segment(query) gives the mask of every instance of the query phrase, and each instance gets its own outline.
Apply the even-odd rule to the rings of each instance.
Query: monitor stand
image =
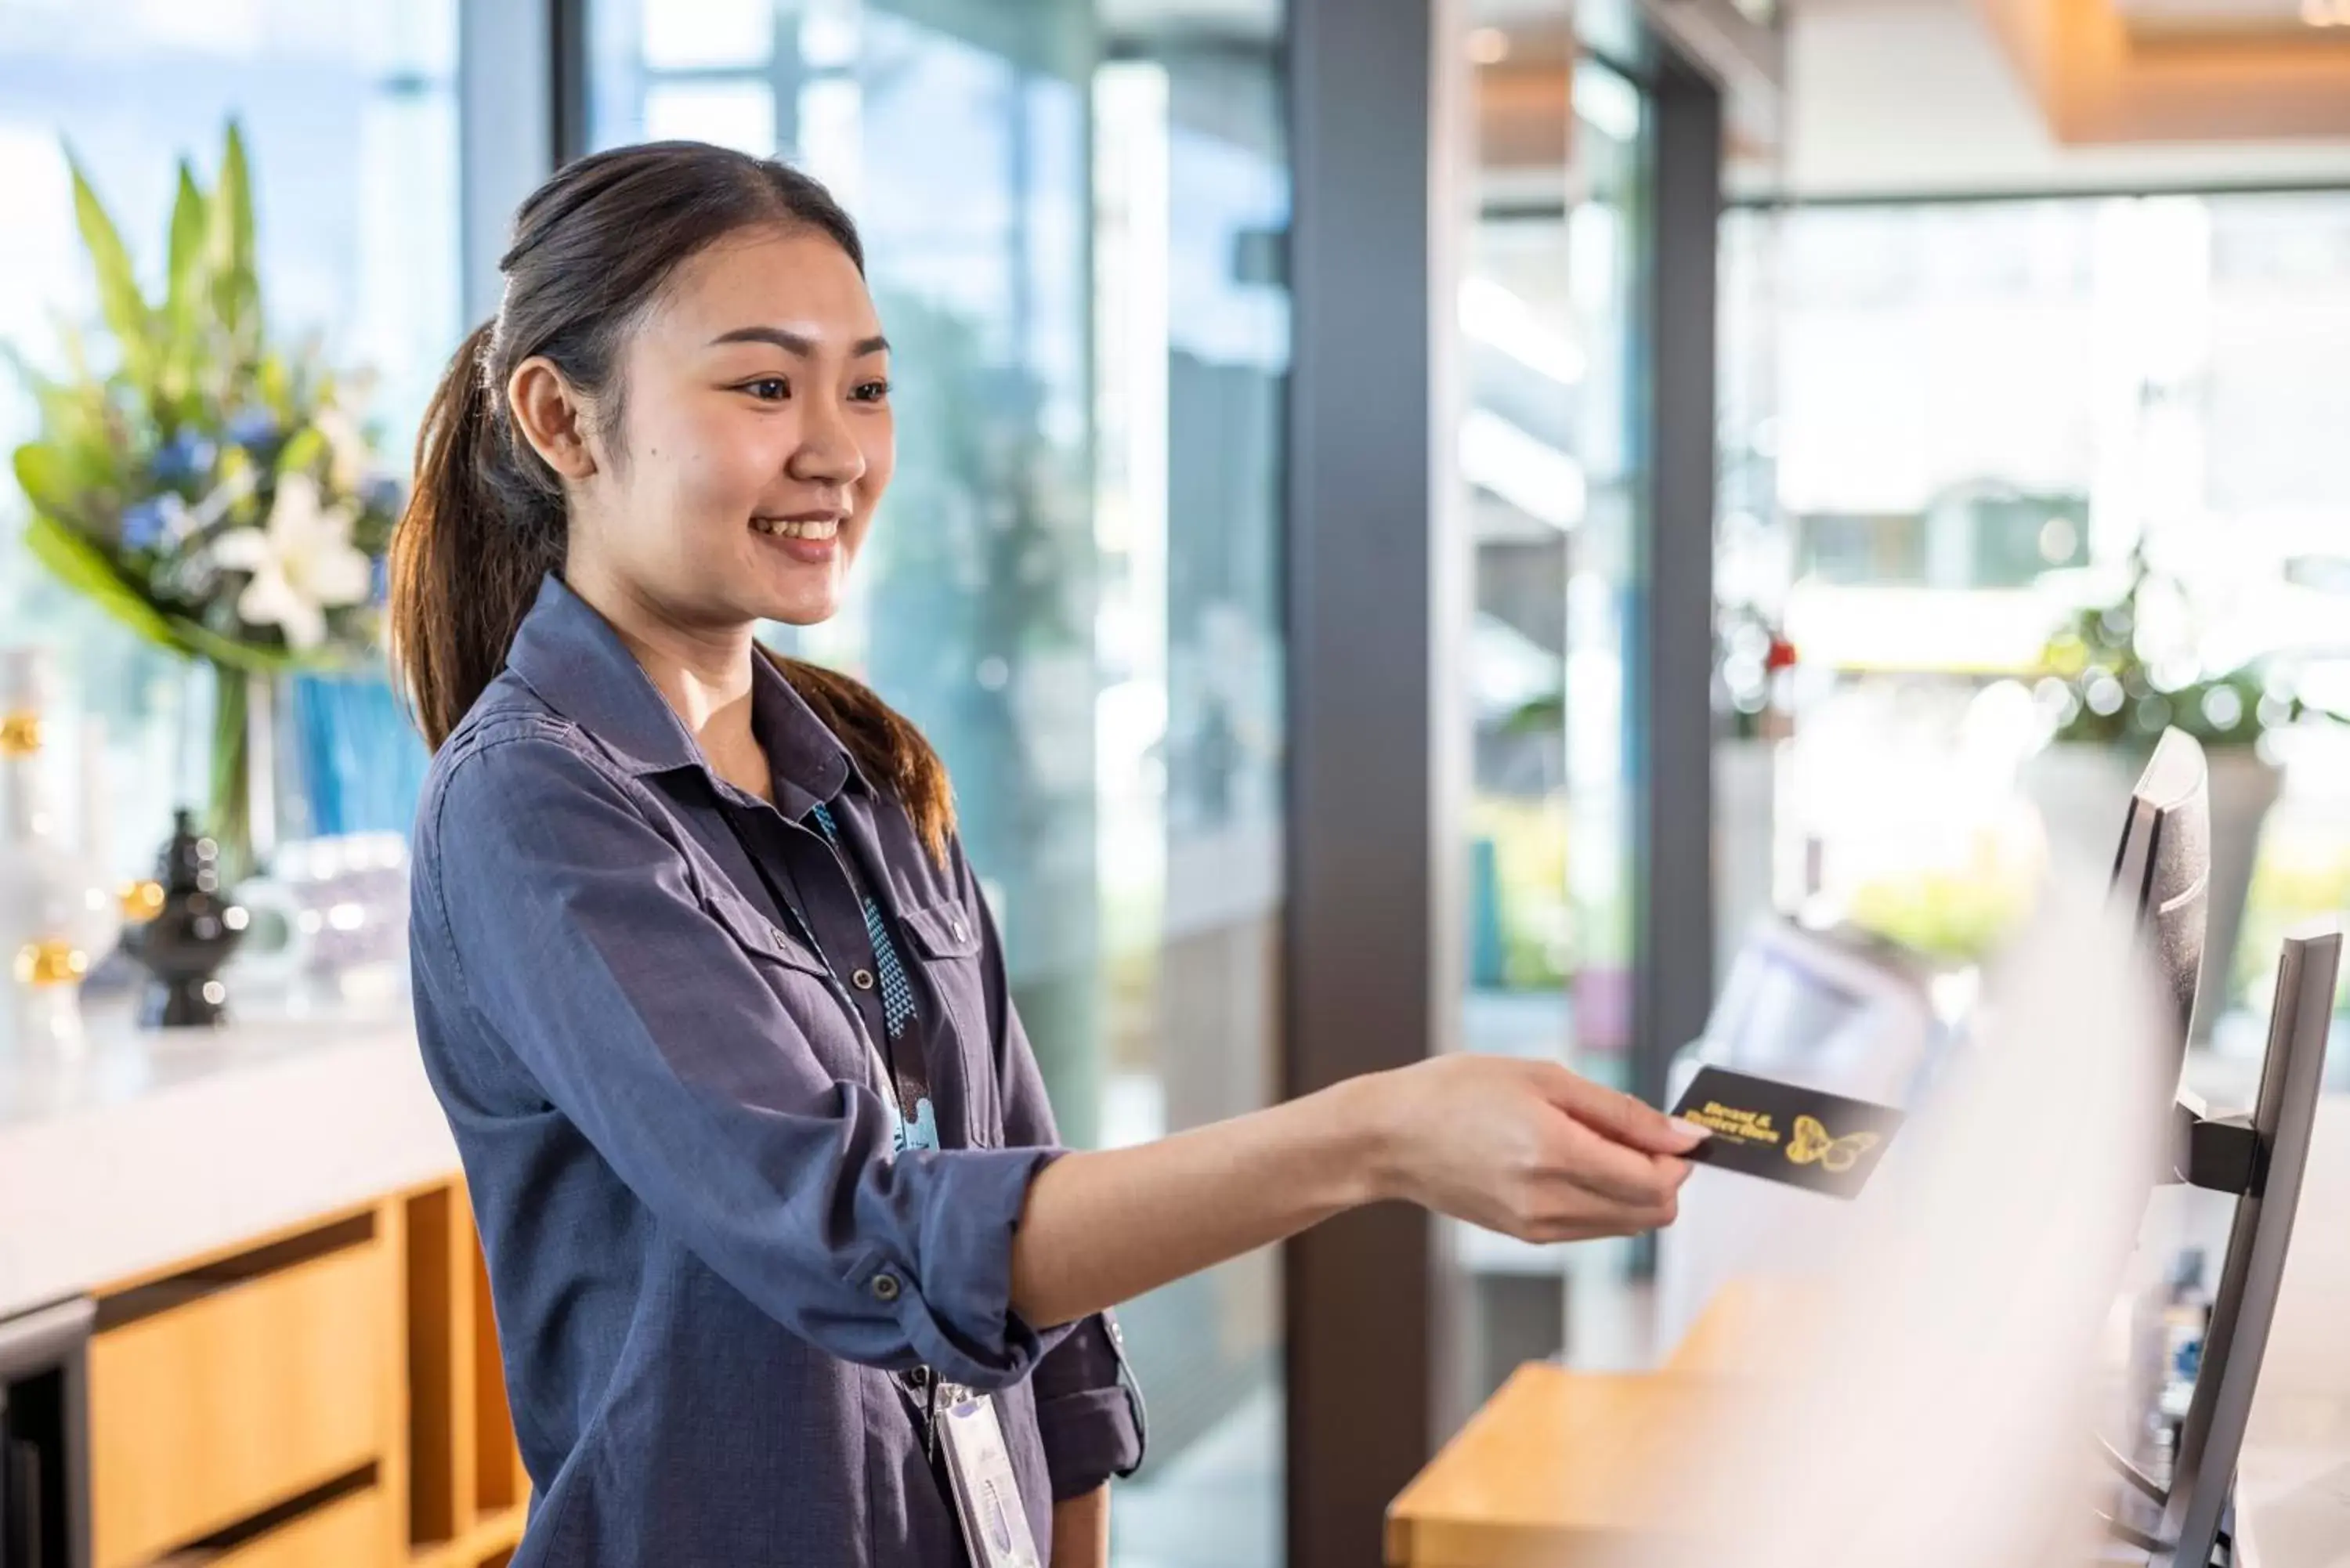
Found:
[[[2257,1102],[2250,1116],[2214,1116],[2194,1097],[2182,1096],[2174,1109],[2168,1179],[2231,1194],[2237,1201],[2191,1404],[2183,1428],[2171,1485],[2164,1488],[2106,1444],[2107,1459],[2161,1516],[2151,1532],[2106,1516],[2113,1538],[2147,1552],[2151,1568],[2199,1568],[2234,1561],[2232,1491],[2237,1463],[2276,1304],[2308,1152],[2330,1024],[2343,938],[2330,919],[2297,929],[2284,941]]]

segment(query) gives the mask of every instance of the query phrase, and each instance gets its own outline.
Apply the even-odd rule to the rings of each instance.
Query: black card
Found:
[[[1784,1183],[1841,1199],[1855,1198],[1866,1183],[1906,1115],[1893,1108],[1709,1066],[1701,1068],[1672,1114],[1708,1130],[1712,1134],[1686,1157],[1690,1161]]]

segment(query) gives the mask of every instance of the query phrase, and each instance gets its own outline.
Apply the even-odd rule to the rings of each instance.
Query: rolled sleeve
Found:
[[[1148,1423],[1141,1391],[1125,1358],[1122,1334],[1112,1313],[1106,1312],[1076,1322],[1038,1364],[1033,1380],[1039,1427],[1055,1501],[1080,1496],[1138,1469],[1147,1450]],[[966,906],[983,940],[987,1009],[999,1082],[1003,1085],[1006,1142],[1013,1146],[1056,1146],[1057,1129],[1039,1068],[1013,1002],[993,916],[965,868]]]
[[[925,1364],[972,1387],[1000,1388],[1032,1372],[1055,1336],[1040,1336],[1010,1309],[1011,1244],[1030,1182],[1052,1151],[1031,1147],[896,1155],[890,1110],[870,1086],[837,1080],[750,958],[701,903],[684,855],[629,798],[629,788],[543,724],[482,738],[446,769],[419,823],[418,940],[442,943],[463,1004],[474,1012],[649,1210],[761,1310],[822,1350],[853,1362],[900,1370]]]
[[[1125,1364],[1114,1318],[1107,1313],[1080,1322],[1040,1363],[1034,1378],[1038,1422],[1055,1501],[1083,1495],[1113,1479],[1131,1475],[1140,1465],[1146,1447],[1146,1427],[1139,1397]]]

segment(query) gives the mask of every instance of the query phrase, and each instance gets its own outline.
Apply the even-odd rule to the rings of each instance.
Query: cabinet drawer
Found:
[[[381,1568],[390,1537],[387,1529],[383,1494],[376,1488],[369,1488],[341,1498],[224,1553],[206,1560],[205,1568]]]
[[[99,1334],[88,1353],[94,1568],[126,1568],[205,1536],[380,1458],[396,1372],[395,1293],[384,1241],[373,1238],[247,1278]]]

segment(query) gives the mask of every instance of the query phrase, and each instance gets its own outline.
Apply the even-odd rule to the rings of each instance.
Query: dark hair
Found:
[[[568,524],[559,479],[515,429],[504,390],[515,366],[535,356],[548,358],[574,388],[598,402],[599,426],[617,449],[626,389],[618,372],[626,334],[681,264],[745,229],[776,226],[816,230],[832,238],[862,272],[863,250],[853,223],[820,182],[785,163],[698,142],[671,141],[627,147],[586,157],[564,167],[521,204],[500,270],[506,282],[499,312],[462,344],[430,403],[418,440],[415,485],[391,545],[390,642],[400,680],[419,726],[436,750],[501,670],[544,576],[565,564]],[[920,732],[861,684],[839,673],[766,653],[868,774],[898,794],[932,853],[942,859],[954,813],[943,765]]]

